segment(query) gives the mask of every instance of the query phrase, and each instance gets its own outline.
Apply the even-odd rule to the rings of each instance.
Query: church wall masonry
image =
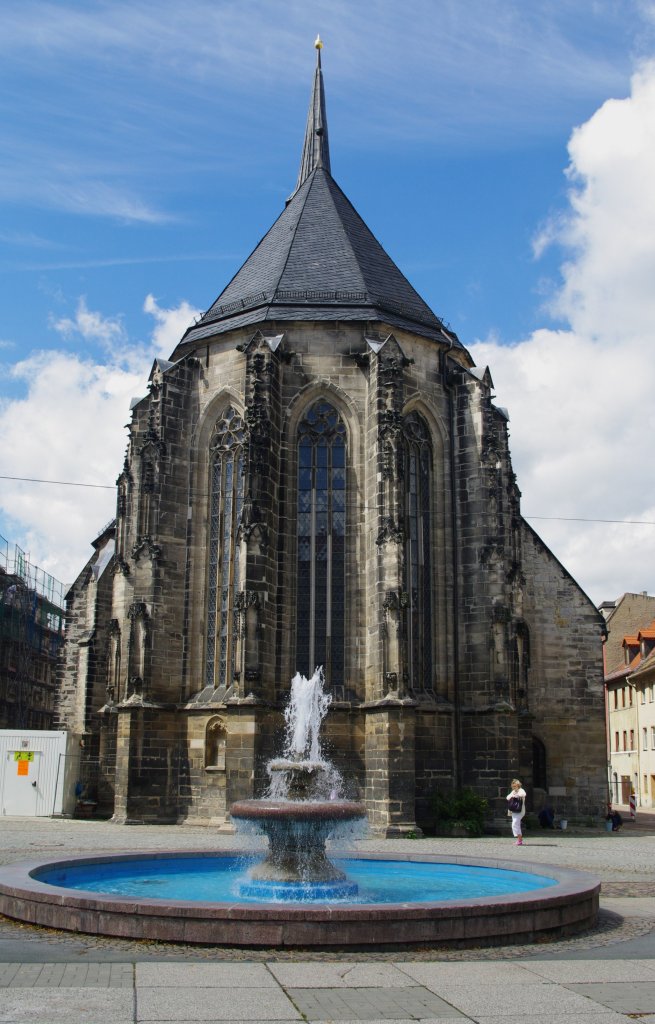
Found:
[[[343,775],[346,795],[365,800],[371,828],[380,835],[400,836],[429,827],[433,792],[472,787],[502,816],[510,778],[522,777],[535,807],[554,796],[561,814],[600,814],[605,803],[601,618],[582,591],[523,520],[508,442],[508,414],[495,405],[490,370],[476,367],[455,333],[432,312],[380,245],[331,175],[319,49],[298,185],[275,222],[205,314],[187,330],[169,359],[154,362],[146,395],[133,402],[125,464],[117,479],[116,521],[94,542],[94,553],[70,592],[60,721],[83,734],[101,763],[104,804],[118,821],[188,821],[230,828],[230,805],[266,790],[266,761],[281,751],[284,707],[293,675],[323,665],[332,702],[325,726],[325,747]]]
[[[304,410],[321,397],[333,403],[346,423],[349,489],[346,671],[334,692],[325,741],[352,795],[365,798],[372,828],[387,835],[403,834],[429,822],[430,796],[434,789],[470,785],[500,808],[508,778],[518,773],[531,782],[532,734],[549,750],[549,772],[567,812],[598,806],[601,781],[602,704],[598,702],[600,635],[595,609],[523,521],[508,448],[506,415],[492,404],[490,378],[408,332],[365,334],[360,326],[285,325],[283,333],[238,331],[170,365],[155,365],[149,395],[134,406],[128,451],[119,483],[112,611],[104,613],[120,643],[119,673],[101,699],[111,710],[86,721],[91,729],[99,717],[106,745],[116,716],[116,820],[228,821],[230,802],[264,790],[264,762],[279,751],[282,729],[281,711],[293,673],[296,602],[294,511],[297,499],[294,435]],[[245,424],[244,503],[239,529],[239,592],[234,625],[235,674],[222,692],[206,685],[206,593],[209,551],[209,463],[214,425],[232,406]],[[434,615],[429,686],[412,686],[408,664],[404,537],[399,423],[418,410],[429,426],[434,485],[430,540],[434,573],[431,587]],[[593,724],[586,741],[574,723],[582,717]],[[106,641],[108,680],[117,664]],[[67,675],[75,679],[74,658]]]

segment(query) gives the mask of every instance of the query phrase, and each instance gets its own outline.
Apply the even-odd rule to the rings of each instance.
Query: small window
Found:
[[[635,748],[635,734],[634,729],[630,729],[630,750],[634,750]]]
[[[627,744],[627,734],[626,730],[623,730],[623,750],[625,751],[628,749]]]
[[[648,776],[644,774],[643,777],[643,787],[642,791],[644,796],[648,796]]]
[[[615,751],[619,751],[620,747],[619,738],[619,733],[617,730],[615,733]]]
[[[633,690],[631,686],[628,689],[629,706],[632,707],[633,705]]]
[[[654,688],[652,685],[648,687],[648,700],[649,702],[653,702],[654,696]]]
[[[622,707],[626,708],[626,696],[625,687],[622,687],[621,694],[622,692]]]
[[[651,726],[651,749],[655,750],[655,726]]]
[[[618,709],[618,689],[613,690],[614,705],[614,709]]]
[[[648,734],[647,729],[645,726],[642,731],[642,738],[643,750],[648,750]]]
[[[646,703],[646,693],[645,689],[639,690],[640,694],[640,702],[642,705]]]

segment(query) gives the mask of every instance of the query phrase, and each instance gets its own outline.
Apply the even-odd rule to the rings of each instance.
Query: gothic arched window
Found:
[[[413,690],[428,690],[433,688],[433,616],[431,538],[432,454],[428,429],[422,418],[415,413],[410,413],[404,420],[406,492],[406,591],[408,596],[407,619],[407,642],[409,685]]]
[[[230,406],[217,424],[211,443],[208,592],[207,597],[207,629],[205,682],[207,686],[224,687],[231,685],[234,675],[236,604],[236,597],[239,585],[239,550],[237,533],[243,500],[243,445],[245,432],[243,420]]]
[[[309,676],[319,664],[323,666],[327,682],[334,688],[343,686],[345,665],[346,467],[346,433],[344,424],[335,408],[325,400],[319,400],[309,408],[298,428],[297,572],[296,632],[296,669]]]

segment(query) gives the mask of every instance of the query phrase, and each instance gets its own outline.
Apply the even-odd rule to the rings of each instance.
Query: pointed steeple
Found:
[[[331,174],[328,132],[324,90],[321,63],[321,51],[323,44],[318,35],[315,44],[317,52],[317,61],[307,121],[299,174],[294,195],[314,170],[320,166]]]
[[[320,53],[323,43],[316,38],[317,61],[298,182],[282,213],[202,318],[188,329],[175,353],[185,347],[241,327],[273,323],[305,321],[383,323],[385,329],[401,328],[452,346],[462,347],[455,334],[444,326],[385,251],[331,176],[328,137]]]

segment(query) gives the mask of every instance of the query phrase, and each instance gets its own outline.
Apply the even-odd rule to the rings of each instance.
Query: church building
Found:
[[[403,836],[430,827],[432,795],[471,787],[502,815],[511,778],[520,777],[536,810],[547,800],[566,818],[603,813],[607,797],[601,615],[523,517],[508,445],[508,412],[494,404],[490,371],[476,366],[458,336],[436,316],[386,253],[332,176],[319,41],[317,61],[297,185],[276,221],[203,316],[187,330],[168,360],[154,362],[146,396],[132,403],[127,454],[117,482],[116,520],[93,543],[93,555],[68,594],[67,636],[59,724],[83,737],[87,770],[100,806],[118,822],[190,822],[229,826],[230,804],[264,791],[267,760],[281,751],[284,706],[293,676],[322,666],[331,700],[323,746],[343,776],[346,795],[364,800],[372,831],[381,836]]]

